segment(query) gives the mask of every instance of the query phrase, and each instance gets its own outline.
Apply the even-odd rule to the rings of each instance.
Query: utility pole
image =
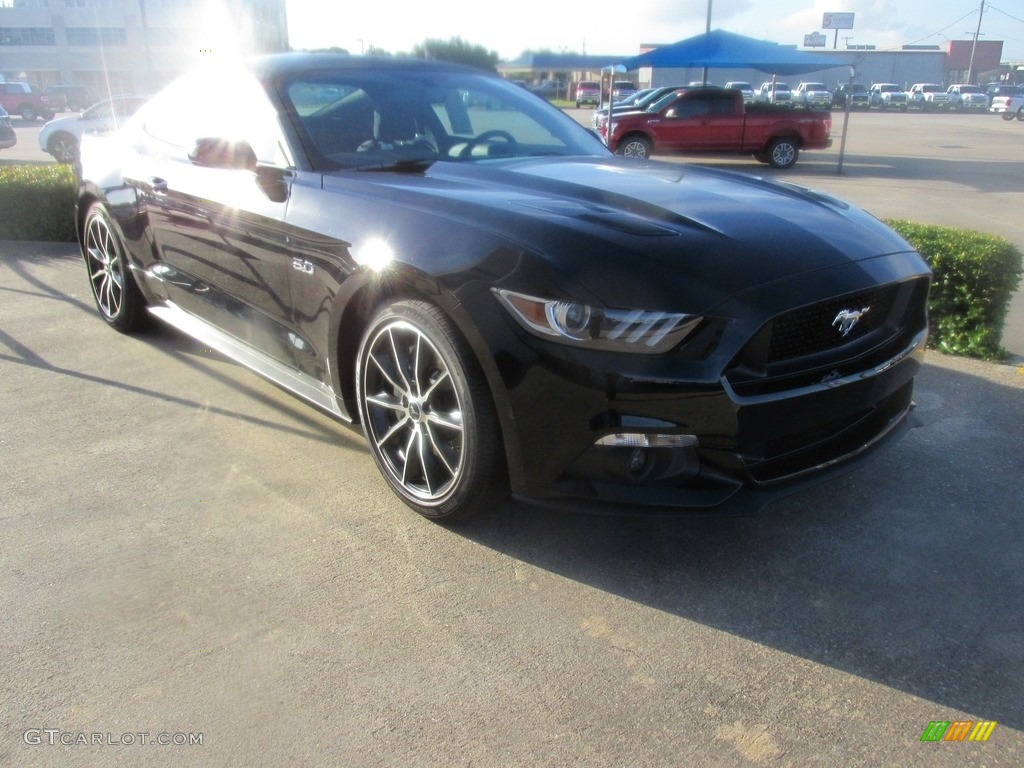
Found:
[[[984,0],[981,0],[978,23],[973,40],[967,78],[967,83],[970,84],[973,82],[974,66],[975,55],[984,10]]]
[[[706,33],[710,33],[711,29],[712,7],[712,0],[708,0],[707,4]],[[704,66],[702,81],[704,86],[706,86],[708,81],[708,68]]]

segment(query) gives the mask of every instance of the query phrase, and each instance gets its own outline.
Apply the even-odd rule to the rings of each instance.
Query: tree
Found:
[[[497,72],[498,54],[493,51],[487,51],[484,47],[470,44],[459,37],[454,37],[447,41],[429,39],[415,46],[412,53],[413,57],[459,63],[492,72]]]

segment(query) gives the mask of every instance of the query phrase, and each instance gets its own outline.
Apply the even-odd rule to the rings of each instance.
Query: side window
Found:
[[[244,140],[251,145],[259,161],[284,166],[288,164],[275,111],[260,84],[249,74],[241,71],[211,72],[203,70],[185,76],[166,88],[147,105],[144,120],[145,131],[155,138],[189,152],[199,138],[219,138],[233,141]]]
[[[666,117],[676,119],[685,119],[707,115],[709,111],[709,102],[705,95],[689,96],[682,97],[671,107],[666,112]]]

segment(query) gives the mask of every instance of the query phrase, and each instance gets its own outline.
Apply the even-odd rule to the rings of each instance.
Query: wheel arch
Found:
[[[422,301],[437,306],[470,348],[477,364],[485,377],[492,403],[496,410],[510,481],[514,489],[522,484],[522,456],[511,417],[512,409],[505,387],[504,379],[485,340],[476,330],[472,319],[460,300],[431,278],[417,271],[406,268],[389,274],[386,279],[369,273],[345,295],[337,297],[330,346],[336,356],[332,366],[332,383],[344,410],[356,425],[360,423],[357,386],[358,353],[364,333],[381,307],[396,301]]]
[[[629,140],[634,139],[639,139],[645,141],[651,147],[652,154],[654,143],[652,136],[642,129],[635,128],[630,130],[619,138],[616,143],[615,152],[617,152],[622,145]]]

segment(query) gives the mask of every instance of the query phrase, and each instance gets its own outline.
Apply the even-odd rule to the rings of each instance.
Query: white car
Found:
[[[769,104],[781,104],[787,107],[792,106],[792,92],[788,84],[783,82],[777,82],[773,83],[769,81],[763,83],[755,93],[754,98],[754,103]]]
[[[816,108],[821,109],[829,109],[832,101],[832,93],[820,82],[803,82],[798,85],[796,90],[793,94],[793,103],[808,109]]]
[[[962,111],[975,110],[980,111],[987,110],[989,106],[987,94],[979,86],[968,84],[955,84],[949,86],[947,90],[950,107]]]
[[[877,83],[872,85],[870,91],[870,107],[883,110],[892,109],[907,110],[908,98],[902,87],[892,83]]]
[[[988,111],[999,114],[1005,120],[1011,120],[1015,117],[1020,121],[1024,122],[1024,96],[995,96]]]
[[[949,104],[949,97],[945,88],[942,84],[926,83],[917,83],[907,92],[908,106],[924,111],[945,110]]]
[[[724,88],[739,90],[743,95],[744,104],[751,104],[754,100],[754,90],[751,83],[742,81],[730,81],[725,84]]]
[[[54,119],[48,122],[40,129],[38,140],[40,148],[62,163],[74,163],[77,159],[82,136],[87,133],[107,133],[115,130],[146,101],[148,97],[132,96],[118,96],[97,103],[85,110],[82,114]]]

